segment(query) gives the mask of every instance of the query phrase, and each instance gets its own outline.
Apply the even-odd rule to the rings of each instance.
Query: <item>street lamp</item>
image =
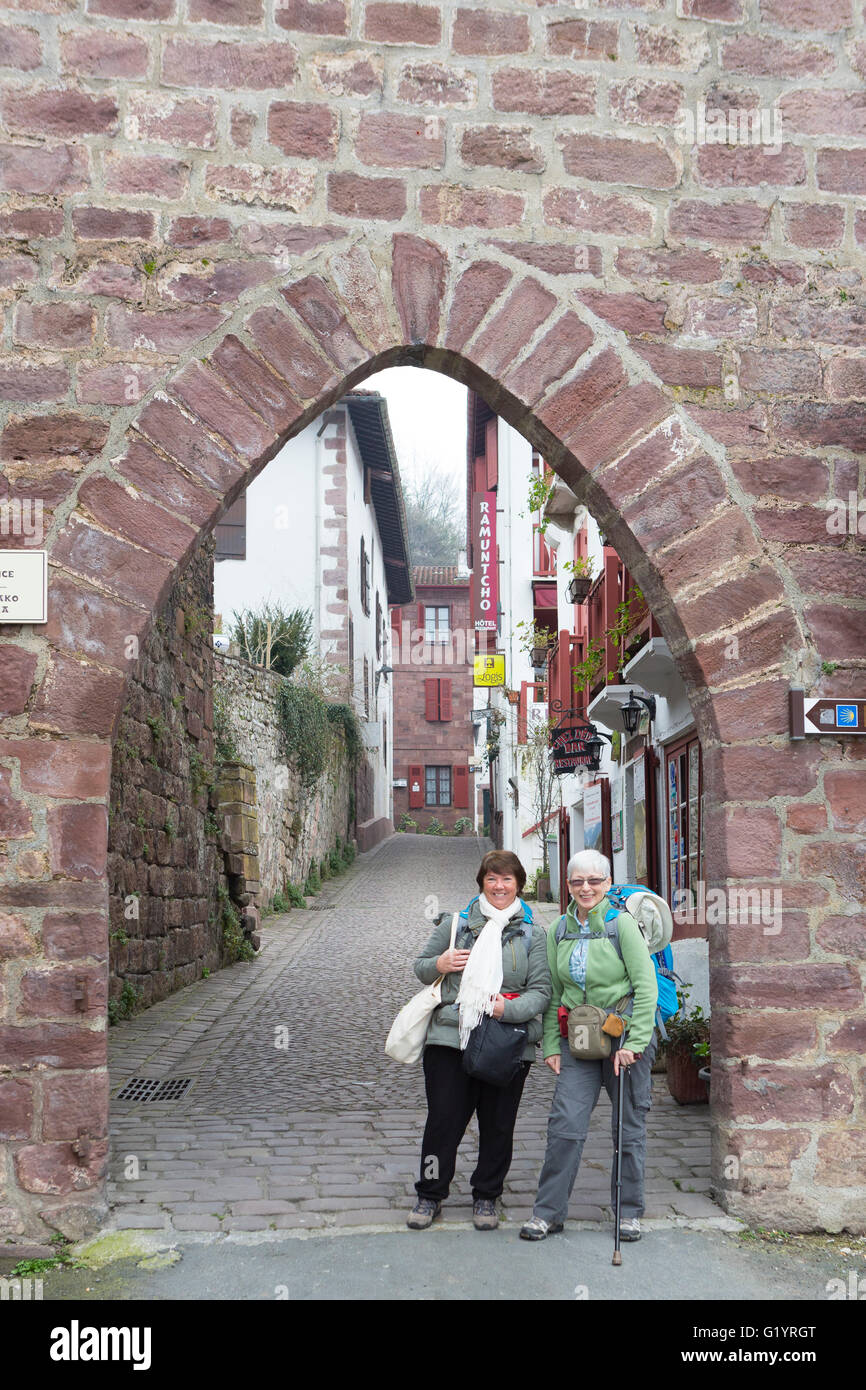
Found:
[[[622,718],[625,731],[629,736],[636,733],[640,718],[643,713],[642,705],[648,710],[652,720],[656,715],[656,703],[654,695],[636,695],[632,689],[629,694],[629,701],[621,707]]]
[[[589,737],[584,740],[584,746],[589,756],[589,761],[586,766],[588,771],[597,772],[600,768],[600,762],[605,740],[611,742],[609,737],[600,733],[595,726],[590,725],[591,733]]]

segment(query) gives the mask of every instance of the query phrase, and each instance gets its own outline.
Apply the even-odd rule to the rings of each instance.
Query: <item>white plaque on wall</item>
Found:
[[[0,623],[47,623],[47,551],[43,550],[0,550]]]

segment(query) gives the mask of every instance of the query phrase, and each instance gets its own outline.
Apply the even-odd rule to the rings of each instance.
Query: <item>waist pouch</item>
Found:
[[[622,1010],[628,1000],[627,996],[612,1010],[586,1004],[576,1006],[567,1013],[567,1023],[565,1035],[568,1039],[569,1050],[574,1057],[581,1060],[600,1060],[611,1057],[613,1037],[621,1037],[625,1027]]]

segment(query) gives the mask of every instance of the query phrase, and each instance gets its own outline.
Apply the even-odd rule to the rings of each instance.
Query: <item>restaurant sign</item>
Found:
[[[586,740],[594,734],[592,726],[585,724],[572,724],[553,729],[550,738],[550,746],[553,770],[558,775],[569,773],[590,765],[593,761],[592,751],[587,747]]]

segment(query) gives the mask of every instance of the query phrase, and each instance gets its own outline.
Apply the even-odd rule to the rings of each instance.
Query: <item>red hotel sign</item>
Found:
[[[472,498],[473,596],[473,618],[475,631],[496,631],[498,626],[498,569],[496,539],[496,494],[492,492],[474,493]]]

